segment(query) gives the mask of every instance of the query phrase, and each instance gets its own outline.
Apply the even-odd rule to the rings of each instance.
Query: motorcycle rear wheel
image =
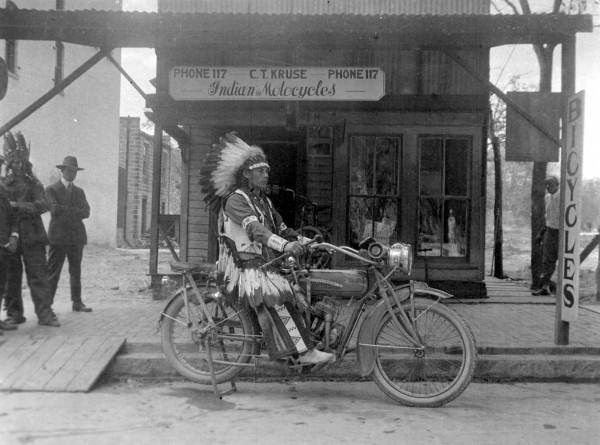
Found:
[[[434,301],[417,299],[415,303],[415,325],[424,345],[424,349],[418,349],[398,330],[389,313],[384,316],[377,329],[375,340],[377,355],[372,376],[376,384],[387,396],[404,405],[418,407],[435,407],[443,405],[458,397],[466,388],[472,379],[477,355],[474,337],[465,322],[452,310]],[[402,308],[410,319],[410,304],[405,304]]]
[[[229,381],[241,372],[242,365],[214,363],[214,360],[236,363],[247,363],[260,352],[259,338],[255,323],[249,312],[250,308],[240,308],[229,306],[222,299],[216,300],[205,295],[205,302],[217,327],[209,338],[216,380],[216,384]],[[163,352],[168,362],[183,376],[198,383],[207,384],[212,384],[207,352],[202,338],[187,325],[187,313],[184,302],[183,292],[179,292],[165,309],[161,325],[161,340]],[[199,302],[188,292],[190,316],[202,321],[202,313]],[[201,326],[207,323],[199,321]]]

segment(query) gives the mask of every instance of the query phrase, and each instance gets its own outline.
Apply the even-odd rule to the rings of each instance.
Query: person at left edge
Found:
[[[40,215],[48,210],[43,186],[33,173],[29,155],[29,149],[22,134],[18,132],[14,137],[9,131],[5,136],[4,152],[8,173],[2,182],[7,192],[19,235],[18,247],[16,253],[9,256],[6,295],[7,321],[13,324],[25,323],[21,286],[24,262],[27,279],[39,325],[59,327],[60,324],[51,306],[50,289],[47,273],[46,246],[49,241]]]
[[[48,263],[48,269],[51,292],[51,299],[53,303],[65,257],[68,260],[71,292],[72,310],[76,312],[89,312],[93,310],[82,302],[81,291],[81,265],[84,247],[87,242],[86,230],[83,221],[90,216],[90,208],[83,189],[73,183],[79,171],[84,170],[78,166],[77,158],[73,156],[66,156],[61,164],[56,166],[61,172],[62,176],[60,180],[46,188],[46,196],[49,204],[51,215],[48,233],[49,242]]]
[[[3,186],[2,182],[0,182],[0,304],[2,300],[6,283],[7,265],[7,259],[8,255],[15,252],[17,248],[18,238],[18,234],[12,220],[12,212],[7,194]],[[3,330],[13,330],[17,329],[17,325],[7,323],[0,320],[0,336]],[[4,157],[0,153],[0,168],[4,162]]]

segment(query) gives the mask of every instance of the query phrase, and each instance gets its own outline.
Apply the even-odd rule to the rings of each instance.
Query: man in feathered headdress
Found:
[[[22,134],[18,132],[14,137],[9,131],[4,138],[4,152],[8,174],[2,181],[8,196],[18,230],[19,240],[16,253],[9,257],[8,266],[8,283],[6,293],[6,308],[8,317],[6,321],[12,324],[19,324],[25,322],[21,289],[23,268],[24,264],[31,295],[39,325],[59,327],[60,325],[51,307],[50,287],[47,275],[46,247],[48,240],[41,216],[48,208],[42,184],[33,174],[29,156],[29,149]]]
[[[0,304],[2,300],[6,284],[7,272],[7,266],[8,256],[16,251],[17,247],[18,235],[17,230],[12,217],[12,211],[6,190],[0,181]],[[15,330],[16,326],[0,320],[0,336],[3,330]],[[4,156],[0,152],[0,169],[4,162]]]
[[[260,147],[248,145],[233,133],[228,133],[209,153],[201,171],[201,182],[206,201],[219,216],[220,247],[218,269],[224,275],[226,294],[250,305],[255,311],[263,332],[271,358],[276,359],[297,356],[300,363],[318,363],[330,361],[334,356],[316,349],[295,305],[294,292],[289,281],[278,273],[275,268],[261,268],[262,265],[285,252],[294,255],[302,253],[303,249],[297,233],[287,227],[265,193],[269,177],[269,166],[265,155]]]

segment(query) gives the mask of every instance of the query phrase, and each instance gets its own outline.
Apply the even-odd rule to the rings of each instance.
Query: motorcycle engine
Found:
[[[313,316],[311,327],[311,331],[319,341],[318,347],[326,349],[335,348],[341,339],[344,331],[344,326],[336,322],[340,312],[340,306],[334,302],[323,299],[315,303],[311,308],[311,312]]]

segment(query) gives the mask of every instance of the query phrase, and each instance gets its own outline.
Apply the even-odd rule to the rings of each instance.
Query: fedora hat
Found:
[[[66,167],[74,168],[75,169],[79,171],[84,169],[79,167],[78,164],[77,158],[73,156],[66,156],[63,161],[63,163],[56,166],[57,168],[62,169]]]

